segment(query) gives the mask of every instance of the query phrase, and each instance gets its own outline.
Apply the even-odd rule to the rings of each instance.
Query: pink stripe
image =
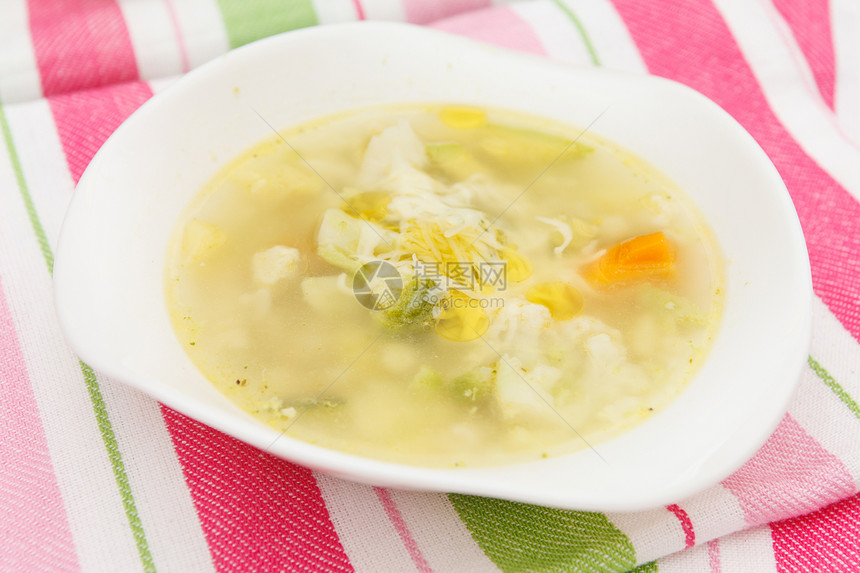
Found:
[[[0,403],[0,458],[0,521],[0,571],[79,570],[76,553],[61,494],[57,483],[40,417],[16,331],[3,289],[0,282],[0,377],[4,385]]]
[[[58,132],[73,179],[77,183],[93,156],[108,137],[127,117],[153,94],[146,82],[131,82],[65,94],[49,98],[49,102]]]
[[[760,524],[812,511],[850,495],[855,491],[852,477],[842,462],[807,434],[788,413],[762,448],[743,466],[723,483],[738,499],[746,520],[749,524]]]
[[[831,30],[829,0],[773,0],[775,6],[791,29],[811,69],[821,96],[830,108],[834,110],[835,56]]]
[[[689,548],[695,546],[695,533],[692,522],[686,511],[676,504],[670,504],[666,509],[673,513],[679,521],[685,534],[685,548]]]
[[[787,185],[801,221],[810,257],[815,291],[853,336],[860,341],[860,308],[856,302],[860,296],[860,204],[804,153],[776,118],[724,21],[709,0],[669,0],[645,3],[635,0],[613,0],[652,73],[680,81],[708,96],[731,114],[750,132],[771,158]]]
[[[498,7],[478,12],[465,14],[451,18],[437,24],[431,25],[436,29],[468,37],[473,39],[507,48],[536,54],[545,55],[544,47],[532,28],[513,11],[507,7]]]
[[[419,24],[425,24],[453,16],[485,8],[492,5],[491,0],[437,0],[433,1],[421,0],[403,0],[404,11],[408,22]],[[483,19],[481,24],[492,31],[492,26],[487,25]]]
[[[432,570],[411,534],[399,510],[387,489],[379,487],[373,487],[388,517],[398,533],[409,555],[419,571],[423,573],[431,573]]]
[[[720,552],[719,539],[713,539],[707,543],[710,573],[722,573],[721,564],[721,557]]]
[[[54,95],[136,79],[138,75],[137,65],[128,32],[120,10],[115,0],[27,0],[33,44],[45,95]]]
[[[164,406],[162,411],[174,444],[216,567],[218,571],[353,571],[332,524],[320,491],[310,470],[272,456],[188,418]]]
[[[771,524],[774,554],[778,571],[786,573],[806,573],[826,571],[860,572],[860,494],[811,514]]]
[[[360,20],[365,20],[366,18],[362,5],[360,0],[352,0],[356,11],[357,19]]]
[[[176,11],[172,0],[164,0],[180,53],[181,63],[183,73],[190,70],[190,62],[185,41]]]

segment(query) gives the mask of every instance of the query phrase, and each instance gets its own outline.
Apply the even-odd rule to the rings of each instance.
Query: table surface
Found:
[[[4,0],[0,10],[0,397],[0,571],[177,571],[526,571],[860,571],[860,277],[860,7],[851,0],[542,0],[491,5],[490,0]],[[401,491],[349,483],[273,457],[179,414],[79,362],[64,341],[52,307],[51,270],[62,218],[80,176],[104,140],[137,107],[192,68],[249,41],[301,27],[364,19],[406,21],[580,66],[654,74],[680,81],[713,99],[744,126],[768,154],[789,188],[807,240],[814,286],[813,337],[808,362],[788,410],[775,432],[748,463],[716,487],[666,507],[638,513],[592,513],[558,510],[469,496]]]

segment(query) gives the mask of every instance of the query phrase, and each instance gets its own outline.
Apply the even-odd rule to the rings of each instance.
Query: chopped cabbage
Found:
[[[539,221],[552,226],[562,235],[562,243],[553,249],[554,253],[559,257],[572,241],[573,237],[573,232],[569,224],[556,218],[541,217],[539,216],[534,218]]]
[[[375,258],[375,251],[382,246],[393,245],[394,233],[374,223],[353,217],[338,209],[331,208],[325,211],[319,229],[317,238],[318,244],[318,254],[329,263],[349,272],[354,272],[363,264]]]
[[[407,120],[401,120],[396,125],[389,127],[371,139],[366,148],[362,162],[358,179],[360,186],[366,188],[374,188],[390,177],[393,172],[410,167],[421,169],[425,167],[428,161],[423,143],[414,132]]]

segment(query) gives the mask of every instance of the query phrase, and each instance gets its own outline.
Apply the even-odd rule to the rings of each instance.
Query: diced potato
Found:
[[[254,281],[259,284],[270,286],[281,280],[296,276],[300,269],[301,256],[299,250],[295,248],[278,245],[256,253],[252,256],[252,269]]]
[[[287,407],[279,410],[280,415],[290,420],[296,417],[297,411],[295,407]]]
[[[382,357],[382,366],[390,372],[401,374],[414,368],[417,360],[416,351],[414,347],[408,343],[404,342],[390,342],[385,348]]]
[[[202,222],[197,219],[192,219],[185,226],[182,242],[182,249],[184,254],[189,258],[197,262],[202,262],[224,243],[226,239],[225,234],[216,225]]]
[[[544,366],[527,373],[523,370],[519,360],[506,354],[497,366],[496,387],[496,396],[503,413],[507,418],[522,413],[535,413],[553,406],[553,399],[545,387],[556,383],[562,372],[554,367]]]
[[[252,315],[257,318],[261,318],[266,316],[271,307],[271,289],[264,287],[244,294],[239,297],[240,304],[250,307]]]
[[[351,292],[342,287],[339,283],[341,275],[329,275],[331,276],[307,277],[303,278],[301,282],[301,288],[303,299],[311,309],[321,314],[338,316],[345,320],[353,320],[359,316],[366,314],[366,309],[360,305]]]

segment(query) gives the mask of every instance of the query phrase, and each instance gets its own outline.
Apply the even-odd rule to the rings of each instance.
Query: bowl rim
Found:
[[[101,373],[134,386],[170,407],[270,453],[348,479],[379,485],[490,496],[550,506],[587,510],[618,511],[646,509],[680,500],[722,480],[754,454],[782,418],[805,361],[810,339],[812,292],[808,258],[802,232],[788,192],[767,156],[735,120],[698,92],[667,79],[607,70],[579,69],[526,54],[515,53],[421,27],[395,23],[365,22],[327,25],[299,30],[261,40],[236,49],[190,72],[178,82],[149,100],[112,134],[82,176],[62,228],[56,256],[54,276],[56,308],[61,327],[76,354]],[[787,220],[792,260],[806,280],[797,286],[796,302],[801,311],[784,361],[778,365],[779,375],[787,378],[779,394],[770,395],[768,408],[759,412],[760,420],[738,425],[722,446],[730,451],[720,465],[722,471],[711,471],[706,479],[689,479],[669,489],[636,498],[575,492],[568,499],[559,500],[557,488],[512,489],[510,483],[491,479],[497,468],[426,468],[368,459],[319,447],[284,436],[272,441],[271,429],[223,420],[223,413],[203,403],[188,400],[135,371],[131,372],[102,349],[94,346],[73,307],[84,303],[73,295],[85,285],[72,262],[80,258],[80,235],[92,221],[87,209],[93,209],[91,189],[99,185],[116,149],[160,112],[165,103],[189,93],[238,64],[283,51],[301,51],[307,42],[373,39],[378,42],[414,42],[422,47],[435,46],[493,59],[581,77],[583,81],[621,83],[637,88],[647,84],[681,95],[719,117],[737,140],[747,146],[765,173],[769,169],[775,197],[793,220]],[[554,465],[555,459],[516,465],[524,472],[544,471]]]

